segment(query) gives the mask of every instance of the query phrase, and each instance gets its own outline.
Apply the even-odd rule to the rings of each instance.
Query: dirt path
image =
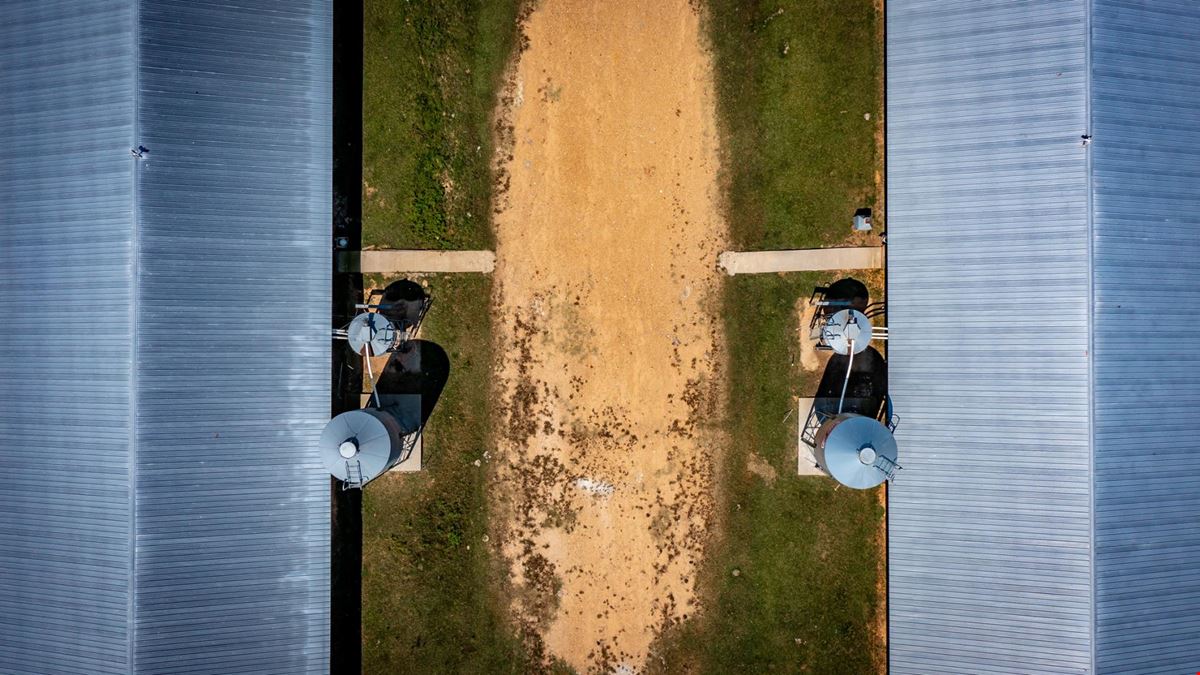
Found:
[[[713,419],[722,408],[716,262],[726,234],[717,209],[717,137],[709,57],[702,46],[699,17],[686,0],[647,3],[639,0],[541,0],[525,23],[526,45],[515,72],[502,131],[500,170],[503,193],[497,213],[497,311],[500,345],[501,431],[494,459],[495,546],[510,566],[514,612],[530,645],[584,672],[633,672],[643,668],[652,642],[663,628],[694,613],[695,572],[711,521],[713,469],[721,444]]]

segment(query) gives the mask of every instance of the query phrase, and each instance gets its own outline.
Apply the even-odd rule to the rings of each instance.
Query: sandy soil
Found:
[[[525,20],[523,47],[498,124],[497,288],[501,428],[493,458],[494,545],[510,568],[511,608],[530,646],[583,672],[635,672],[643,666],[657,634],[694,613],[696,567],[712,520],[713,473],[718,457],[722,358],[716,311],[719,276],[715,264],[726,234],[717,206],[717,142],[711,73],[696,11],[686,0],[647,1],[542,0]]]

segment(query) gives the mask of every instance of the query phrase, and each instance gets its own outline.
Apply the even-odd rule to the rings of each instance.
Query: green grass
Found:
[[[723,468],[719,536],[711,545],[699,582],[705,612],[671,630],[660,642],[656,670],[675,673],[785,672],[864,673],[883,671],[884,656],[876,629],[882,551],[878,539],[884,513],[876,492],[839,488],[831,479],[796,476],[796,411],[784,421],[795,396],[812,396],[818,382],[799,367],[796,301],[839,272],[731,277],[724,289],[724,315],[730,362],[730,445]],[[709,0],[709,26],[715,59],[727,216],[734,248],[744,250],[819,247],[839,244],[848,238],[853,210],[861,205],[877,208],[875,178],[878,161],[874,135],[880,116],[878,19],[871,0],[784,1],[765,3],[730,0]],[[771,464],[778,476],[772,484],[746,470],[751,452]]]
[[[877,538],[883,515],[876,492],[837,488],[831,479],[796,476],[796,411],[787,416],[794,395],[812,395],[816,383],[799,366],[795,300],[829,275],[800,274],[733,277],[726,285],[726,330],[730,348],[731,443],[723,472],[723,526],[720,539],[710,548],[700,586],[706,609],[699,619],[682,624],[663,640],[659,669],[674,673],[783,672],[840,673],[879,672],[882,658],[873,626],[877,611],[880,552]],[[770,463],[778,476],[772,484],[746,470],[751,452]]]
[[[492,236],[489,226],[491,190],[490,160],[492,156],[490,120],[504,69],[515,45],[519,0],[365,0],[364,12],[363,157],[363,246],[386,248],[464,249],[491,248]]]
[[[490,324],[491,279],[473,274],[428,278],[434,302],[421,334],[445,348],[451,360],[451,376],[425,431],[425,471],[415,475],[387,476],[372,483],[363,494],[363,647],[364,673],[523,673],[531,664],[500,603],[498,572],[483,540],[487,532],[486,465],[475,466],[488,444],[492,356]],[[367,0],[364,9],[363,173],[363,244],[368,248],[491,249],[491,117],[505,67],[516,45],[519,0]],[[368,279],[368,284],[382,286],[383,279]]]
[[[853,211],[860,206],[876,207],[875,171],[878,165],[875,138],[881,107],[879,78],[882,53],[872,0],[780,0],[765,3],[752,0],[709,0],[709,28],[714,54],[730,228],[734,246],[740,250],[821,247],[841,242],[848,235]]]
[[[435,301],[422,328],[422,337],[445,347],[451,362],[451,375],[426,429],[424,451],[425,471],[414,475],[388,475],[373,482],[364,490],[363,525],[363,656],[365,673],[519,673],[528,671],[525,656],[493,589],[497,574],[482,538],[487,534],[486,465],[474,466],[487,446],[491,352],[491,336],[487,320],[492,281],[481,275],[432,276],[429,289]]]

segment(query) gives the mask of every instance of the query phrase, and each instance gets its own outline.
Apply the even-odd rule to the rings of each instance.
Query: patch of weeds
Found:
[[[852,214],[859,207],[880,208],[875,173],[882,167],[876,143],[882,120],[880,85],[882,54],[874,0],[785,0],[771,3],[754,0],[708,0],[707,21],[713,47],[727,212],[733,246],[739,250],[808,248],[839,244],[848,238]]]
[[[382,248],[472,249],[492,247],[490,227],[492,133],[489,125],[506,65],[516,46],[520,0],[448,0],[430,3],[407,0],[367,0],[364,9],[363,169],[363,246]]]

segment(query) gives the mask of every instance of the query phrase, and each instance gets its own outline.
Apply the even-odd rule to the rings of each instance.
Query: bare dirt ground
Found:
[[[723,408],[716,260],[726,237],[718,206],[717,147],[712,76],[696,9],[685,0],[648,3],[637,0],[540,0],[525,21],[523,46],[499,120],[496,299],[501,411],[492,483],[494,546],[509,567],[512,610],[528,644],[547,660],[559,658],[580,672],[634,672],[642,669],[653,641],[664,628],[695,613],[695,575],[712,520],[713,475],[722,444],[717,416]]]

